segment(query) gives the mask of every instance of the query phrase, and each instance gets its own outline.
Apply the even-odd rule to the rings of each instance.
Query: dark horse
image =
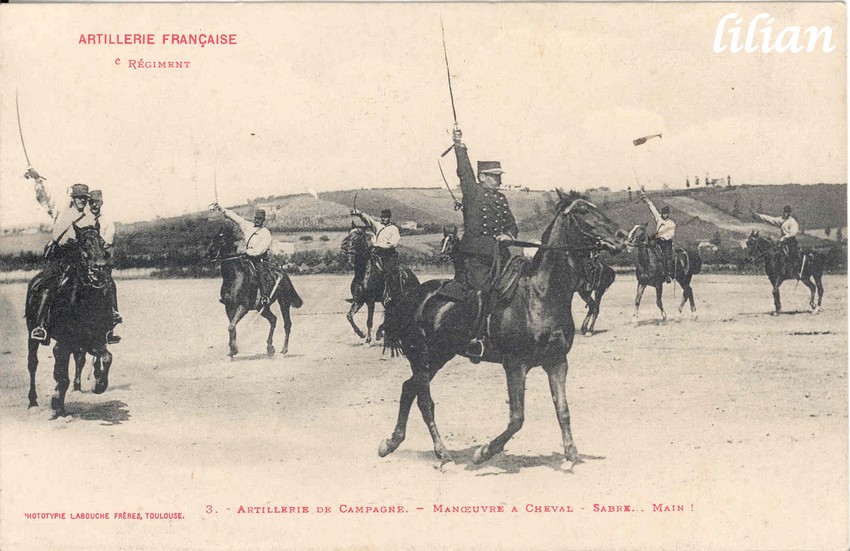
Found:
[[[647,285],[656,289],[656,303],[661,312],[663,321],[668,318],[663,306],[662,299],[663,286],[666,280],[664,265],[658,249],[648,238],[644,225],[636,225],[629,234],[628,245],[637,249],[636,276],[638,282],[633,319],[637,321],[641,299]],[[674,273],[672,277],[683,289],[682,300],[677,309],[681,313],[685,304],[689,301],[692,314],[696,317],[696,310],[693,291],[691,284],[692,277],[701,271],[702,263],[701,258],[696,251],[686,251],[678,247],[674,252]]]
[[[588,266],[591,261],[587,254],[577,259],[581,267],[581,276],[574,291],[578,293],[586,305],[588,312],[581,326],[580,330],[583,335],[590,336],[594,333],[594,327],[600,311],[601,298],[615,280],[615,271],[609,266],[600,262],[598,268],[592,268]],[[443,228],[443,239],[441,243],[441,255],[451,258],[457,271],[460,258],[458,254],[460,243],[456,226],[449,229]]]
[[[354,268],[354,276],[350,288],[352,298],[350,310],[346,316],[354,331],[361,338],[365,338],[367,343],[371,342],[375,302],[384,304],[385,298],[385,279],[384,274],[376,265],[376,261],[371,252],[371,233],[364,227],[353,225],[348,234],[344,239],[341,246],[341,251],[350,258]],[[419,280],[409,268],[399,265],[400,288],[403,290],[419,284]],[[367,307],[367,334],[363,333],[354,320],[354,316],[365,303]],[[377,338],[381,337],[380,327]]]
[[[550,389],[561,431],[565,457],[571,464],[577,463],[579,458],[570,430],[570,418],[565,392],[565,385],[568,368],[567,355],[572,345],[575,331],[571,310],[572,297],[582,275],[577,255],[600,245],[618,251],[626,235],[585,200],[578,200],[569,205],[560,192],[561,199],[556,216],[544,234],[540,248],[532,261],[525,263],[512,293],[499,301],[489,318],[489,346],[483,360],[502,364],[506,374],[510,408],[508,428],[488,444],[477,448],[473,457],[474,463],[482,463],[503,450],[506,443],[523,426],[526,373],[534,366],[542,366],[548,375]],[[432,280],[406,293],[386,311],[386,347],[404,352],[410,363],[413,375],[403,383],[397,424],[391,436],[379,445],[379,455],[383,457],[395,451],[405,438],[407,421],[412,404],[415,398],[431,435],[437,457],[442,462],[452,461],[436,427],[430,382],[446,362],[466,349],[475,329],[476,304],[454,301],[439,293],[446,281]]]
[[[65,396],[70,383],[68,370],[71,355],[74,355],[77,369],[74,388],[79,390],[79,375],[87,352],[94,357],[95,394],[101,394],[107,389],[109,372],[112,362],[112,355],[107,348],[107,335],[114,327],[111,302],[106,287],[106,265],[107,259],[103,240],[95,228],[74,228],[76,239],[61,247],[59,254],[66,269],[52,302],[46,328],[49,336],[56,341],[54,348],[54,378],[56,382],[56,394],[50,402],[56,416],[65,416]],[[28,335],[38,324],[36,319],[39,297],[36,288],[43,283],[43,274],[38,274],[30,281],[27,291],[25,313]],[[35,386],[35,378],[38,362],[39,341],[28,339],[28,367],[30,375],[29,407],[38,406]]]
[[[802,268],[799,263],[793,263],[780,248],[769,239],[759,236],[759,231],[753,231],[748,238],[746,244],[749,262],[754,262],[761,259],[765,260],[765,272],[771,282],[775,308],[773,315],[779,314],[781,310],[780,292],[779,288],[783,281],[790,279],[799,279],[810,291],[810,307],[814,313],[819,313],[824,292],[822,281],[824,259],[822,255],[812,251],[801,252]],[[815,302],[815,293],[817,289],[817,302]]]
[[[220,262],[223,281],[220,292],[220,302],[224,305],[229,321],[228,329],[229,335],[229,355],[232,359],[238,352],[236,341],[236,325],[249,312],[256,309],[259,304],[258,287],[243,254],[237,254],[237,247],[231,226],[226,226],[211,239],[205,256],[207,260]],[[270,324],[267,340],[267,355],[274,355],[273,337],[278,318],[271,312],[271,303],[277,301],[284,320],[285,338],[281,354],[287,354],[292,323],[290,315],[290,307],[300,308],[304,304],[286,273],[278,273],[276,277],[276,285],[268,306],[262,309],[261,314]]]

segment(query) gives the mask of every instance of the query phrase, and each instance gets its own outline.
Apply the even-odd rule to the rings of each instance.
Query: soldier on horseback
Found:
[[[373,234],[372,241],[372,250],[378,261],[375,266],[384,274],[385,286],[385,299],[390,300],[397,295],[401,285],[400,278],[397,247],[400,241],[400,234],[399,229],[391,220],[391,209],[382,209],[379,222],[364,212],[355,209],[349,214],[359,217],[365,224],[369,226]]]
[[[457,299],[463,297],[466,293],[451,292],[451,285],[476,293],[479,306],[479,311],[474,334],[470,346],[470,358],[476,360],[483,356],[487,314],[491,306],[489,298],[492,272],[498,256],[499,266],[504,268],[511,256],[505,241],[516,239],[518,228],[505,195],[500,192],[502,169],[499,161],[478,161],[478,178],[476,179],[466,147],[463,143],[461,131],[456,125],[453,131],[453,147],[457,160],[457,172],[463,197],[462,206],[464,229],[459,248],[460,261],[456,263],[454,282],[444,290],[444,295]]]
[[[274,284],[273,277],[268,267],[268,251],[271,245],[272,239],[271,233],[264,225],[266,218],[266,212],[262,209],[257,209],[251,222],[243,218],[231,210],[221,207],[217,202],[212,205],[213,210],[221,212],[239,227],[245,240],[245,258],[260,291],[261,299],[258,310],[262,310],[269,304],[271,291]]]
[[[758,213],[751,211],[754,218],[780,228],[781,235],[778,245],[785,255],[789,260],[790,265],[796,268],[800,264],[800,260],[798,244],[796,236],[799,232],[799,225],[797,220],[792,214],[792,210],[791,206],[785,206],[781,217],[775,217]],[[795,268],[795,277],[797,276]]]
[[[30,338],[46,345],[50,342],[46,327],[54,298],[69,268],[65,258],[66,247],[74,238],[76,234],[75,230],[91,227],[97,227],[97,219],[89,205],[90,195],[88,186],[84,184],[74,184],[70,190],[70,202],[58,211],[51,196],[45,188],[44,179],[34,168],[30,167],[24,177],[35,180],[34,186],[37,200],[54,220],[50,242],[46,245],[44,254],[47,261],[47,267],[38,275],[32,291],[37,297],[36,325],[30,333]],[[119,338],[110,333],[109,338],[110,343],[118,342]],[[120,323],[120,316],[114,311],[114,323]]]
[[[672,281],[673,268],[674,264],[673,239],[675,235],[676,225],[674,221],[670,218],[670,210],[669,206],[665,206],[659,211],[651,200],[641,190],[640,195],[641,200],[647,205],[656,222],[656,232],[654,238],[654,242],[660,248],[667,284]]]
[[[110,215],[102,210],[103,202],[103,194],[101,190],[90,190],[89,206],[91,213],[94,217],[94,225],[98,230],[101,237],[104,240],[108,261],[105,271],[106,281],[106,286],[109,292],[112,303],[113,317],[115,324],[122,323],[122,319],[118,311],[117,290],[112,274],[111,250],[113,245],[115,230],[114,221]],[[112,333],[112,339],[121,339]]]

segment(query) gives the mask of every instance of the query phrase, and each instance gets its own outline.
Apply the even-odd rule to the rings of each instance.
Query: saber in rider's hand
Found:
[[[451,78],[447,53],[444,28],[442,18],[440,19],[441,25],[442,38],[447,75],[448,84],[453,115],[454,126],[456,129],[458,125],[451,81]],[[445,156],[454,148],[454,144],[441,153],[441,157]]]

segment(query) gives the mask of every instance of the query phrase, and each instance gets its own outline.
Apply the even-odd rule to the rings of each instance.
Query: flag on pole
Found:
[[[649,140],[653,138],[662,138],[662,133],[657,133],[659,134],[655,134],[646,136],[633,140],[633,144],[634,146],[638,146],[643,144]]]

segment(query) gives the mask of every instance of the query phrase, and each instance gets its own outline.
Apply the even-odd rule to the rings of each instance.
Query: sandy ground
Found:
[[[0,285],[0,540],[1,549],[264,549],[268,548],[693,549],[846,549],[848,521],[847,277],[827,276],[825,311],[815,316],[805,312],[806,290],[787,283],[783,288],[787,314],[771,318],[772,301],[766,277],[701,275],[694,280],[700,318],[677,317],[669,288],[665,296],[672,319],[662,324],[648,291],[636,326],[630,322],[635,284],[632,275],[621,275],[605,298],[595,337],[575,339],[567,384],[574,436],[584,461],[571,472],[560,471],[562,446],[544,372],[538,368],[529,374],[525,425],[502,454],[483,466],[471,465],[472,450],[505,429],[508,411],[503,371],[496,365],[453,360],[432,383],[438,425],[457,462],[440,470],[418,410],[413,407],[407,439],[393,456],[378,458],[377,446],[394,427],[401,384],[410,373],[405,359],[382,357],[380,347],[361,344],[344,318],[348,279],[340,276],[297,277],[294,281],[306,304],[295,312],[289,355],[264,356],[265,321],[239,325],[240,356],[232,363],[226,356],[226,317],[217,299],[218,280],[121,281],[124,342],[111,348],[115,356],[108,392],[94,396],[87,366],[82,393],[68,394],[68,418],[50,420],[49,402],[53,387],[51,350],[43,347],[37,381],[41,407],[28,410],[22,284]],[[118,512],[182,513],[182,520],[116,520]],[[435,512],[437,506],[503,506],[504,512]],[[305,513],[246,513],[240,507],[308,507]],[[341,512],[356,506],[403,506],[402,513]],[[72,520],[78,513],[109,513],[109,520]],[[29,519],[26,513],[65,513],[66,519]],[[593,511],[595,506],[629,506],[631,511]],[[582,317],[585,309],[576,296],[575,314]],[[554,512],[534,512],[534,506],[553,506]]]

